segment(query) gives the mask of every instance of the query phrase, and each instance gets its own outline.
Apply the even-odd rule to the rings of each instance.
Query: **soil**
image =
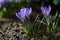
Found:
[[[2,19],[0,22],[0,40],[28,40],[28,36],[27,38],[26,34],[24,34],[23,27],[21,23],[16,21],[12,19]]]
[[[26,34],[23,29],[24,29],[24,27],[22,23],[16,20],[12,19],[4,19],[0,20],[0,40],[42,40],[42,39],[41,35],[42,36],[44,32],[43,30],[38,33],[37,37],[31,38],[28,36]],[[57,39],[60,40],[59,36],[60,38],[60,29],[58,29],[58,31],[56,35]]]

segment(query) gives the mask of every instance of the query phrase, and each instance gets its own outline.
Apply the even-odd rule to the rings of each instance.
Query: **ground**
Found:
[[[28,37],[24,31],[23,28],[24,30],[23,24],[20,22],[16,20],[12,19],[4,19],[0,20],[0,40],[42,40],[42,38],[41,37],[44,32],[40,31],[39,35],[37,36],[39,37],[32,38]],[[60,29],[58,29],[58,31],[56,35],[58,39],[59,40],[60,38],[59,39],[60,33]]]

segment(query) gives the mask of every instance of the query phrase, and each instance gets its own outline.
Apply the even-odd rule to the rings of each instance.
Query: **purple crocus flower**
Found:
[[[32,11],[32,8],[28,9],[30,8],[24,8],[22,9],[17,13],[16,14],[17,18],[18,17],[23,23],[26,17],[27,17],[28,19]]]
[[[0,0],[0,7],[8,3],[12,2],[12,0]]]
[[[3,4],[4,4],[5,0],[0,0],[0,9]]]
[[[49,5],[48,7],[44,6],[46,7],[41,7],[41,9],[42,13],[46,16],[50,16],[49,15],[51,11],[51,6]]]
[[[4,2],[6,0],[0,0],[0,4]]]
[[[28,9],[29,8],[25,8],[26,17],[29,19],[29,17],[32,11],[32,8]]]
[[[8,2],[12,2],[12,0],[0,0],[0,4],[2,4]]]

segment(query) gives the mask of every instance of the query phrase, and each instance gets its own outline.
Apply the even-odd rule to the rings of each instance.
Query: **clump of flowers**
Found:
[[[41,8],[42,13],[44,15],[41,21],[40,19],[37,18],[41,18],[39,17],[39,13],[33,23],[30,23],[30,24],[28,23],[27,27],[26,27],[27,33],[30,37],[33,37],[36,36],[37,33],[38,27],[42,22],[44,25],[46,25],[46,33],[47,35],[45,35],[43,36],[43,39],[45,36],[48,40],[50,40],[51,37],[51,35],[53,36],[53,34],[55,34],[57,29],[58,18],[59,18],[58,12],[56,12],[55,16],[50,15],[50,12],[51,12],[51,6],[50,5],[48,7],[47,6],[44,6],[44,7],[43,6]],[[30,8],[23,8],[19,12],[16,13],[16,15],[21,21],[24,22],[24,20],[27,18],[29,19],[30,16],[32,12],[32,8],[31,7]],[[38,24],[38,21],[40,24]],[[47,35],[49,35],[47,36]]]
[[[58,10],[55,15],[55,16],[50,15],[51,10],[51,6],[49,4],[48,8],[47,6],[42,7],[44,6],[41,7],[42,14],[44,15],[41,21],[40,19],[39,21],[38,17],[39,19],[39,15],[37,15],[37,21],[36,19],[35,21],[42,23],[47,26],[46,29],[46,35],[45,35],[42,37],[46,36],[48,40],[50,40],[52,34],[53,37],[56,32],[58,27],[57,27],[59,15],[58,14]],[[48,36],[47,37],[47,35],[48,35]]]
[[[24,21],[26,18],[26,16],[29,20],[29,17],[32,11],[32,8],[23,8],[17,13],[16,14],[16,15],[23,23]]]
[[[22,8],[18,13],[17,11],[16,15],[23,23],[24,21],[26,18],[26,16],[29,20],[29,17],[32,12],[32,8]],[[35,19],[36,21],[34,21],[34,23],[28,25],[27,29],[26,29],[29,36],[33,37],[36,36],[37,32],[37,26],[36,27],[35,24],[36,24],[36,26],[38,23],[37,24],[36,23],[37,19],[38,17]],[[41,23],[45,23],[47,26],[47,28],[50,29],[49,25],[50,26],[49,22],[50,24],[50,20],[49,19],[48,21],[46,16],[50,16],[49,15],[51,11],[51,6],[49,5],[48,7],[44,6],[46,7],[41,7],[42,13],[43,14],[45,19],[46,19],[47,23],[46,23],[42,21],[41,22]],[[47,30],[49,31],[51,30]],[[40,23],[40,20],[39,21]],[[34,29],[34,30],[33,31],[33,29]]]
[[[49,5],[48,7],[44,6],[46,7],[41,7],[42,14],[44,15],[43,19],[44,18],[43,20],[47,20],[45,21],[47,22],[41,21],[46,24],[47,28],[46,29],[47,34],[49,34],[49,35],[48,38],[49,36],[48,40],[51,38],[51,34],[53,37],[53,34],[55,34],[57,30],[58,27],[57,26],[59,16],[58,18],[58,12],[56,12],[55,16],[50,15],[51,10],[51,6]]]
[[[26,30],[26,34],[31,37],[32,37],[36,36],[37,32],[37,27],[38,29],[37,25],[38,27],[38,23],[34,21],[33,23],[29,22],[30,23],[26,22],[29,23],[25,26]],[[32,8],[31,7],[29,8],[22,8],[18,13],[17,11],[16,15],[24,24],[24,21],[27,17],[29,19],[30,16],[32,12]]]
[[[57,12],[55,16],[51,16],[50,14],[51,10],[51,6],[49,5],[48,7],[44,6],[46,7],[41,7],[42,14],[44,15],[45,18],[46,19],[47,31],[49,33],[55,33],[57,26],[57,20],[59,19],[56,19],[58,15],[58,14]],[[45,17],[45,16],[49,16],[47,17]],[[53,20],[52,21],[52,19],[53,19]]]

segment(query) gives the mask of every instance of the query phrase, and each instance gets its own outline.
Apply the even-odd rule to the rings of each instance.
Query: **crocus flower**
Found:
[[[8,2],[12,2],[12,0],[0,0],[0,4],[2,4]]]
[[[0,9],[2,4],[3,5],[5,0],[0,0]]]
[[[8,3],[12,2],[12,0],[0,0],[0,9],[1,7],[2,6]]]
[[[17,13],[16,14],[17,18],[18,17],[23,23],[26,17],[27,17],[28,19],[32,11],[32,8],[28,9],[30,8],[24,8],[22,9]]]
[[[48,7],[44,6],[46,7],[41,7],[41,9],[42,13],[46,16],[50,16],[49,15],[51,11],[51,6],[49,5]]]
[[[6,0],[0,0],[0,4],[4,2]]]
[[[29,8],[25,8],[25,15],[29,20],[29,17],[32,11],[32,8],[28,9]]]

